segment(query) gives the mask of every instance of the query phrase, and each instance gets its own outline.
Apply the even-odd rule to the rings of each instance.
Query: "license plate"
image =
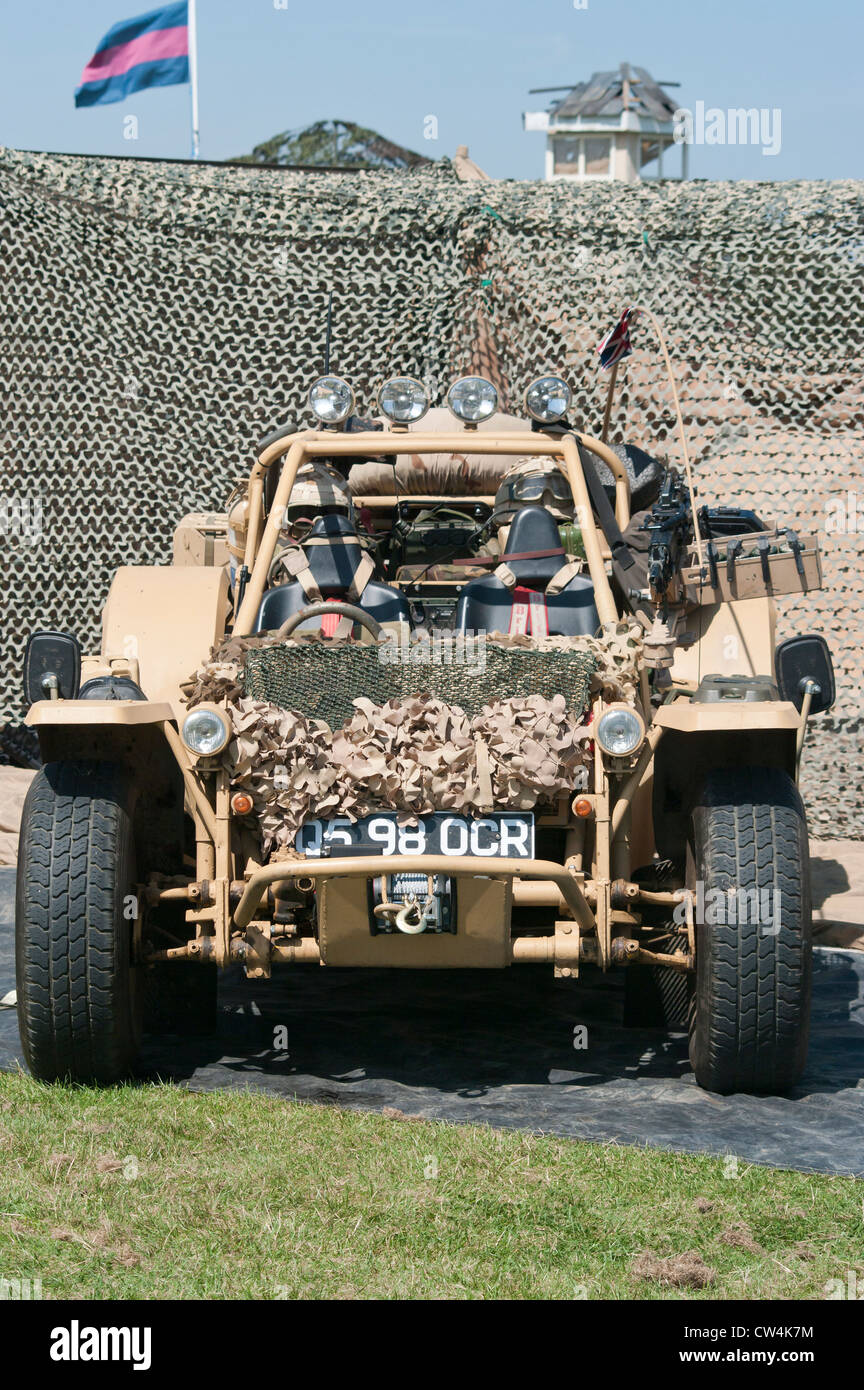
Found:
[[[530,859],[534,857],[534,814],[493,813],[478,818],[439,812],[420,817],[415,825],[399,824],[395,813],[383,813],[352,822],[346,818],[319,819],[307,821],[296,834],[295,848],[309,857],[343,857],[354,854],[407,855],[442,855],[450,857],[505,858]]]

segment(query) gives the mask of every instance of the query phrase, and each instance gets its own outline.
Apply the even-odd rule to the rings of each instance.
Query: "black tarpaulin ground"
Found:
[[[517,967],[505,972],[360,972],[301,967],[277,972],[270,983],[250,985],[235,971],[221,985],[219,1034],[209,1039],[147,1039],[139,1071],[142,1082],[157,1075],[201,1091],[240,1086],[261,1088],[286,1097],[373,1111],[387,1107],[429,1119],[490,1124],[576,1138],[736,1156],[743,1161],[829,1173],[864,1175],[864,952],[819,949],[815,950],[813,1027],[808,1066],[802,1083],[790,1097],[716,1096],[698,1089],[689,1068],[685,1037],[622,1027],[622,977],[587,974],[577,985],[557,981],[543,967]],[[0,997],[14,986],[13,911],[14,869],[0,869]],[[0,1010],[0,1070],[23,1066],[14,1010]],[[574,1031],[584,1025],[588,1048],[574,1048]]]

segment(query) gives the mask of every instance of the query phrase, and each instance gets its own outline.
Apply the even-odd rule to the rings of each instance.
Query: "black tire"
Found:
[[[715,1092],[783,1093],[795,1084],[803,1071],[808,1045],[812,976],[811,915],[808,842],[805,813],[796,785],[786,773],[776,768],[732,768],[710,772],[692,811],[688,878],[691,888],[701,880],[705,897],[705,923],[696,922],[696,971],[690,1022],[690,1059],[699,1085]],[[729,895],[741,890],[762,895],[760,920],[739,922],[728,919],[754,914],[728,910]],[[717,911],[720,890],[728,906]]]
[[[33,780],[23,810],[19,850],[16,904],[16,960],[19,1025],[25,1060],[38,1080],[109,1084],[127,1075],[139,1050],[140,1026],[136,973],[131,964],[134,919],[130,900],[134,890],[135,862],[129,781],[122,770],[112,764],[82,761],[49,763]]]

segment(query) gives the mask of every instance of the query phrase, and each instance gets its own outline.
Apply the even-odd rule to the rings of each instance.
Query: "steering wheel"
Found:
[[[301,624],[308,619],[335,613],[349,618],[369,631],[375,641],[379,640],[383,630],[381,625],[360,607],[349,603],[339,601],[325,602],[321,601],[306,605],[286,620],[277,631],[277,638],[287,638]]]

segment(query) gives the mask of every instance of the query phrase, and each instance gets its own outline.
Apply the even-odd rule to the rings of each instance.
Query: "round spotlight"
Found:
[[[644,737],[644,725],[640,717],[632,707],[624,705],[618,705],[610,708],[601,716],[597,724],[596,737],[601,749],[611,757],[626,757],[632,754],[640,745]]]
[[[192,710],[183,720],[180,731],[181,740],[186,748],[197,757],[208,757],[221,753],[232,738],[233,733],[231,725],[225,713],[217,707],[209,705],[201,705]]]
[[[528,387],[525,397],[525,407],[529,415],[537,422],[543,424],[551,424],[566,416],[572,400],[572,393],[568,385],[562,378],[550,375],[539,378]]]
[[[398,377],[387,380],[378,391],[378,403],[381,413],[394,423],[401,424],[409,424],[422,418],[428,411],[430,402],[426,389],[420,381],[409,377]]]
[[[321,423],[327,425],[337,425],[343,422],[352,412],[354,405],[354,394],[350,386],[343,379],[333,376],[325,376],[315,381],[309,392],[309,404],[311,409]]]
[[[493,384],[484,378],[472,376],[459,379],[450,387],[447,397],[448,406],[457,419],[467,424],[476,424],[491,417],[498,409],[498,393]]]

